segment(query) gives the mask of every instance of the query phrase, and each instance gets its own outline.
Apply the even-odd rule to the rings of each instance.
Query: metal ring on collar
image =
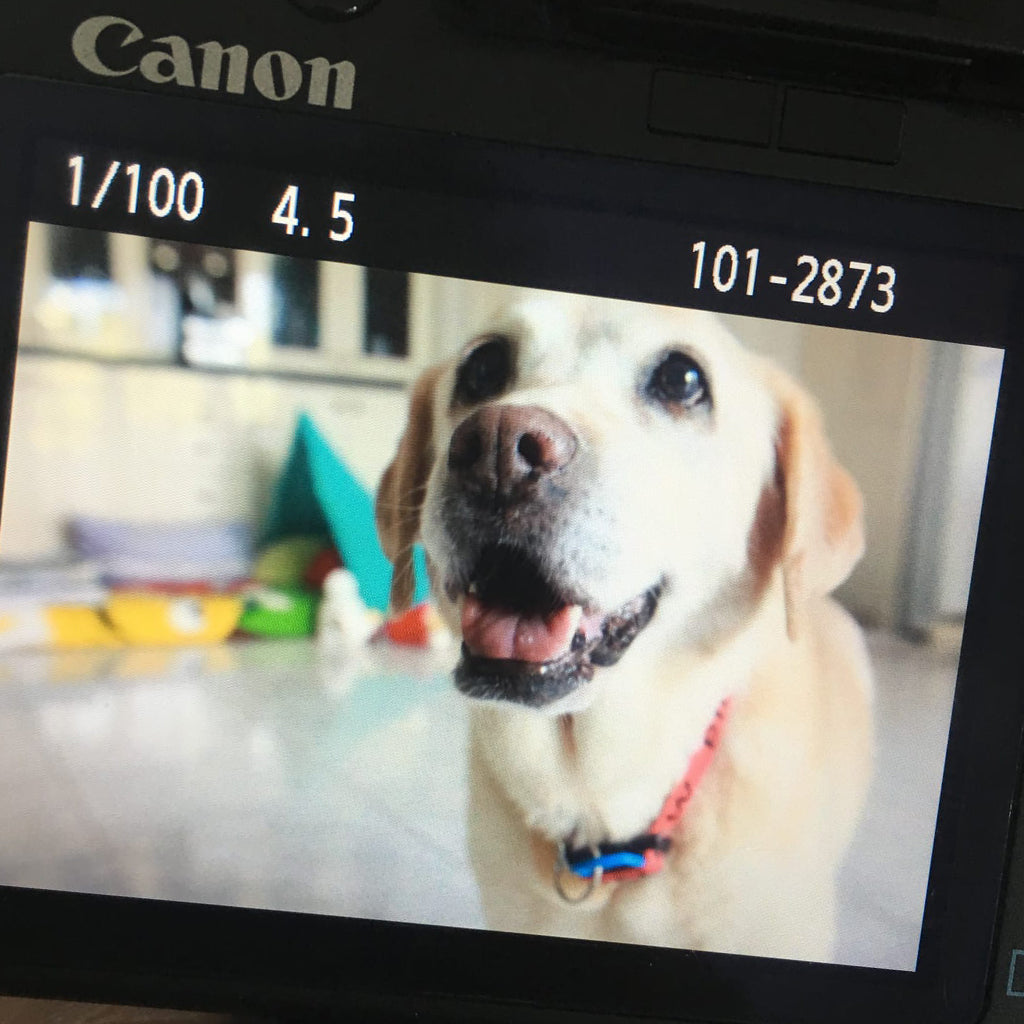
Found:
[[[553,875],[554,886],[559,896],[568,903],[575,904],[583,902],[593,893],[603,877],[603,867],[598,863],[587,880],[588,884],[581,894],[573,896],[566,892],[563,883],[563,876],[566,872],[576,878],[580,877],[573,872],[568,862],[564,842],[559,842],[558,846]],[[600,855],[600,851],[592,845],[590,851],[596,860]]]

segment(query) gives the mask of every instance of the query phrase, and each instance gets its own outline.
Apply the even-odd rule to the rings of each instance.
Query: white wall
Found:
[[[953,450],[943,529],[939,539],[940,563],[937,611],[946,618],[961,616],[966,608],[974,557],[975,543],[990,447],[992,416],[1002,364],[1002,353],[996,349],[974,348],[965,353],[953,426]]]
[[[24,355],[19,360],[15,389],[10,447],[0,534],[0,559],[17,560],[51,557],[64,551],[64,531],[72,514],[89,514],[147,522],[246,521],[256,526],[265,509],[273,482],[287,452],[298,412],[307,410],[359,478],[372,490],[396,445],[407,406],[403,391],[378,388],[292,382],[271,378],[213,375],[172,367],[114,366],[50,356]]]
[[[164,364],[148,366],[69,357],[23,348],[18,359],[0,537],[0,559],[14,561],[54,557],[66,552],[66,529],[72,516],[84,514],[146,522],[244,521],[256,526],[266,509],[270,491],[286,455],[298,413],[306,410],[366,487],[372,492],[395,450],[405,422],[407,403],[404,391],[372,385],[301,382],[269,374],[260,376],[212,374]],[[421,367],[435,362],[469,341],[518,290],[511,287],[418,276],[412,281],[411,357],[406,365],[367,357],[342,365],[295,366],[291,369],[344,369],[396,381],[411,380]],[[350,281],[353,268],[327,265],[322,316],[339,353],[354,336],[363,311],[338,297],[359,294]],[[22,332],[39,346],[48,343],[45,327],[32,314],[44,292],[46,234],[36,230],[30,247]],[[113,332],[107,342],[99,338],[100,351],[118,356],[135,320],[112,317],[89,321],[90,329]],[[114,254],[129,265],[121,280],[138,278],[133,268],[146,256],[140,240],[115,235]],[[242,253],[242,273],[249,262]]]

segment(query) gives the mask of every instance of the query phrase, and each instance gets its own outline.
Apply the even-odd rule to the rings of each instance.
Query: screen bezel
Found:
[[[481,1019],[488,1006],[504,1018],[542,1008],[593,1013],[750,1021],[967,1020],[983,1006],[1017,776],[1024,696],[1014,684],[1014,642],[1024,608],[1013,587],[1024,568],[1024,545],[1014,514],[1024,490],[1024,402],[1024,359],[1009,335],[1024,322],[1020,304],[1006,315],[1006,353],[953,714],[917,972],[903,972],[287,913],[0,887],[6,954],[0,966],[0,986],[19,991],[96,998],[249,1006],[352,1005],[366,1014],[416,1007]],[[200,160],[328,173],[343,157],[353,176],[432,191],[628,214],[700,215],[719,204],[724,224],[787,226],[797,234],[856,240],[861,245],[906,247],[1001,263],[1020,283],[1024,244],[1024,214],[727,174],[552,152],[334,120],[328,133],[317,116],[8,78],[0,83],[5,160],[0,167],[0,306],[5,442],[16,346],[33,154],[38,140],[70,137],[102,147],[132,145]],[[996,339],[960,336],[953,326],[943,340],[995,343]]]

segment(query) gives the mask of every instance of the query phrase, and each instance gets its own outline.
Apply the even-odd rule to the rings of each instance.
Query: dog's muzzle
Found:
[[[458,689],[474,698],[507,700],[539,708],[559,700],[593,677],[595,669],[616,662],[655,613],[662,586],[660,582],[611,613],[596,609],[548,566],[547,556],[557,539],[557,522],[570,489],[580,440],[564,420],[541,407],[494,404],[478,409],[461,423],[452,436],[447,457],[448,480],[444,505],[447,531],[452,539],[453,557],[445,587],[450,600],[459,605],[464,653],[455,675]]]

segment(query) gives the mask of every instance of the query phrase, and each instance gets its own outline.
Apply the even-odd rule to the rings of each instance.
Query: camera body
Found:
[[[249,903],[231,911],[199,896],[22,881],[0,875],[11,956],[0,967],[0,986],[13,992],[170,1004],[348,1012],[413,1019],[629,1019],[858,1020],[881,1013],[902,1020],[1013,1020],[1024,1008],[1024,879],[1014,826],[1023,705],[1014,637],[1024,603],[1014,584],[1022,556],[1012,510],[1021,490],[1018,362],[1024,197],[1017,168],[1024,163],[1024,19],[1011,3],[953,9],[909,1],[898,9],[813,2],[625,3],[378,0],[374,3],[255,0],[244,7],[190,0],[162,6],[45,0],[12,17],[0,42],[9,173],[0,222],[8,395],[29,305],[25,250],[39,224],[439,277],[708,309],[721,314],[859,332],[1004,351],[993,424],[981,532],[970,534],[964,636],[946,760],[935,770],[938,839],[915,869],[927,882],[916,967],[866,959],[804,964],[712,948],[696,952],[487,932],[378,914]],[[875,625],[900,635],[931,633],[944,605],[925,622],[912,601],[933,585],[905,585]],[[353,361],[339,384],[394,389],[411,378]],[[896,555],[888,574],[926,577],[938,555]],[[936,355],[922,405],[942,407],[943,360]],[[328,374],[295,362],[258,373]],[[912,493],[921,506],[942,502],[940,485]],[[203,365],[186,346],[171,361]],[[932,422],[922,413],[914,428],[926,439]],[[928,476],[926,457],[905,478]],[[140,259],[161,270],[156,249]]]
[[[1012,39],[1022,31],[1012,10],[961,11],[944,19],[909,13],[838,14],[829,7],[789,13],[784,5],[655,5],[647,11],[614,4],[589,17],[582,5],[510,4],[496,8],[455,2],[435,5],[384,5],[348,15],[325,6],[273,5],[252,12],[250,40],[229,12],[182,6],[172,27],[140,25],[128,18],[76,10],[28,12],[11,30],[3,65],[13,73],[365,120],[402,127],[658,162],[675,162],[916,195],[1013,205],[1011,184],[978,172],[1011,142],[1013,113],[1019,105]],[[1003,109],[1003,133],[980,113]],[[410,97],[408,80],[424,84]],[[967,132],[971,145],[953,146]]]

